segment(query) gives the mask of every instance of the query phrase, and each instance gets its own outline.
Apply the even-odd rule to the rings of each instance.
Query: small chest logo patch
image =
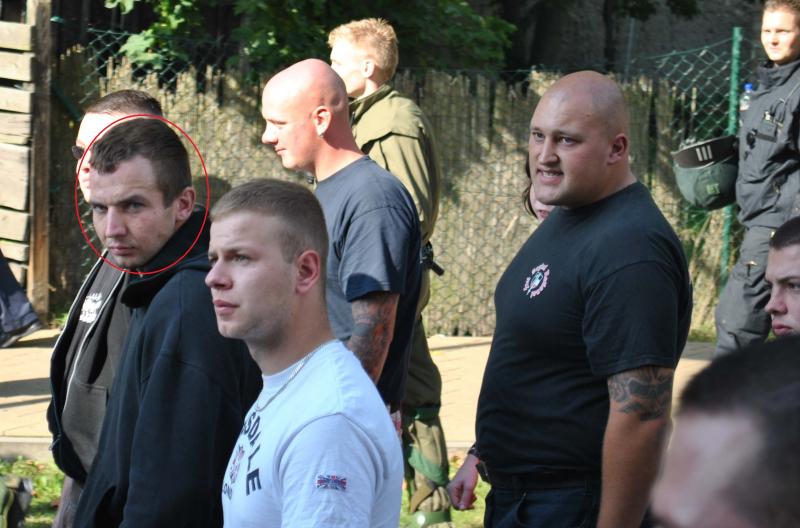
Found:
[[[98,316],[103,302],[102,294],[98,292],[87,295],[81,309],[79,320],[84,323],[90,324],[94,323]]]
[[[544,290],[547,285],[550,272],[548,265],[543,263],[532,269],[530,276],[526,277],[523,289],[524,294],[532,298],[539,295]]]
[[[347,485],[347,478],[335,475],[320,475],[322,474],[316,476],[316,489],[329,489],[342,491],[346,491]]]

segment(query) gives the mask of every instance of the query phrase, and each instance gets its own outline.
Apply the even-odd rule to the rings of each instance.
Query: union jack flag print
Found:
[[[334,475],[321,475],[321,474],[316,477],[316,489],[331,489],[343,491],[346,491],[347,483],[347,478]]]

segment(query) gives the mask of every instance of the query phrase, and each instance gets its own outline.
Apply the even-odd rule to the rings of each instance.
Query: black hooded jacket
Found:
[[[224,338],[218,332],[210,291],[203,282],[208,271],[208,228],[207,224],[189,254],[177,265],[153,275],[132,275],[121,300],[132,309],[133,314],[120,367],[104,421],[98,450],[79,504],[75,527],[222,526],[221,485],[228,458],[241,429],[244,416],[261,389],[261,374],[243,342]],[[158,270],[172,263],[185,252],[201,229],[204,211],[196,211],[142,271]]]

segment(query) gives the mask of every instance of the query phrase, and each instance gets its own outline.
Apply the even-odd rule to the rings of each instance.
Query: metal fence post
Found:
[[[733,27],[731,55],[728,118],[727,133],[733,135],[738,132],[740,74],[742,33],[742,27]],[[729,205],[724,208],[724,220],[722,236],[723,240],[720,262],[720,287],[724,286],[727,280],[730,255],[730,235],[733,218],[733,205]]]

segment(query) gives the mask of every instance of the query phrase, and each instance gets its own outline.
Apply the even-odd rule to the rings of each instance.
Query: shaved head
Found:
[[[344,82],[327,63],[316,59],[309,59],[297,63],[278,73],[269,80],[264,89],[262,99],[262,114],[267,124],[261,142],[273,147],[286,169],[307,172],[320,181],[348,163],[362,156],[353,138],[349,120],[348,97]]]
[[[604,127],[608,136],[612,137],[620,133],[628,135],[629,121],[627,108],[623,94],[618,84],[608,77],[597,72],[591,71],[581,71],[564,76],[557,81],[547,90],[542,98],[542,103],[547,98],[567,100],[571,100],[573,104],[582,106],[588,117],[592,118],[596,125]]]
[[[324,106],[328,108],[335,114],[343,113],[347,116],[348,108],[348,99],[344,83],[328,64],[318,59],[307,59],[291,66],[272,77],[265,87],[264,92],[265,100],[269,95],[276,104],[287,104],[306,109],[310,113],[315,107]]]
[[[542,204],[572,208],[593,203],[613,194],[635,181],[629,165],[628,115],[622,93],[618,85],[609,78],[596,72],[584,71],[562,77],[547,90],[537,105],[531,121],[531,134],[529,142],[529,163],[537,197]]]

